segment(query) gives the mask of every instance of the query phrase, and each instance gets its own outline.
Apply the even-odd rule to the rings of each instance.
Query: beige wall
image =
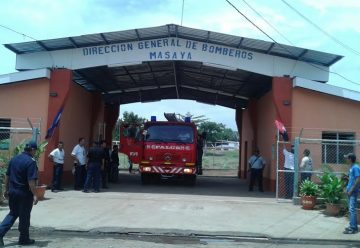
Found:
[[[269,184],[269,180],[275,180],[276,176],[276,167],[274,155],[274,151],[276,143],[276,133],[274,125],[275,113],[275,109],[274,105],[272,101],[272,92],[270,91],[258,100],[257,101],[256,109],[250,110],[256,112],[257,139],[256,142],[254,140],[254,133],[253,126],[251,122],[250,114],[249,110],[244,110],[243,116],[242,145],[244,146],[245,142],[248,141],[248,152],[246,156],[244,156],[244,149],[242,149],[243,154],[241,163],[244,164],[244,158],[247,162],[253,151],[254,142],[256,143],[261,152],[261,154],[265,159],[267,164],[266,168],[264,172],[264,177],[268,179],[265,183]]]
[[[71,88],[62,116],[60,127],[59,140],[63,141],[66,154],[64,169],[66,171],[71,171],[73,164],[73,160],[70,154],[75,145],[77,144],[80,137],[84,137],[86,140],[86,149],[90,148],[92,142],[98,137],[98,125],[104,121],[104,104],[96,93],[90,93],[80,86],[74,83]]]
[[[16,83],[0,85],[0,118],[19,119],[22,123],[16,126],[31,127],[25,122],[23,122],[26,118],[35,119],[41,118],[41,132],[40,136],[42,142],[46,134],[46,128],[48,113],[49,85],[49,81],[47,78],[32,80]],[[39,170],[42,171],[44,165],[42,156],[39,162]],[[15,123],[12,124],[14,127]],[[26,138],[28,138],[27,134]]]
[[[276,166],[273,152],[275,148],[276,142],[276,136],[275,138],[276,133],[274,123],[276,113],[274,105],[272,101],[272,92],[270,91],[261,98],[259,99],[258,104],[257,118],[258,122],[257,127],[258,125],[258,141],[257,139],[258,147],[262,155],[266,161],[267,165],[264,171],[264,177],[272,180],[276,180]]]
[[[64,142],[64,148],[66,155],[64,167],[64,171],[70,171],[73,165],[73,161],[70,154],[71,154],[73,147],[77,144],[80,137],[84,137],[86,140],[86,148],[88,148],[88,145],[91,134],[91,128],[90,128],[92,113],[92,94],[88,92],[80,86],[74,83],[71,87],[69,95],[65,104],[64,110],[61,118],[60,127],[59,140]]]
[[[357,135],[356,139],[360,139],[360,102],[353,101],[338,97],[332,96],[301,88],[293,88],[293,114],[294,132],[299,134],[302,127],[304,129],[301,136],[306,137],[321,138],[321,132],[329,130],[330,131],[334,130],[343,131],[357,131]]]
[[[303,128],[301,136],[302,138],[322,139],[322,131],[335,132],[348,132],[355,133],[355,139],[360,140],[360,102],[345,99],[340,97],[332,96],[301,88],[293,88],[293,119],[295,136],[299,136],[302,128]],[[314,162],[314,170],[320,170],[322,165],[321,154],[322,156],[321,145],[319,142],[301,142],[299,150],[299,159],[301,159],[301,154],[305,148],[309,149]],[[347,172],[347,166],[331,165],[337,171]],[[355,149],[358,157],[360,157],[360,150],[358,145]]]

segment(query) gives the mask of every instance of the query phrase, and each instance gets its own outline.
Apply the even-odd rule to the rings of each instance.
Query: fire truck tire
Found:
[[[141,174],[141,182],[143,185],[150,184],[151,182],[151,175],[147,174]]]
[[[184,184],[190,186],[194,186],[196,183],[196,175],[186,175],[184,178]]]

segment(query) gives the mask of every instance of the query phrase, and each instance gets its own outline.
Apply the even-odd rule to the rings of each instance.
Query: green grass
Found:
[[[208,151],[204,151],[203,160],[203,168],[206,169],[237,169],[239,164],[239,151],[237,150],[230,151],[212,150],[206,150]]]

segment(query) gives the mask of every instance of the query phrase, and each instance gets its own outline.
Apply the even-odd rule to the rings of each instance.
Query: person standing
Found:
[[[197,173],[198,175],[202,175],[203,174],[202,165],[203,149],[204,143],[204,139],[203,134],[198,134],[197,137],[197,143],[196,147],[197,155],[196,165],[197,169]]]
[[[8,166],[5,178],[5,185],[6,189],[4,195],[8,198],[10,211],[0,225],[0,246],[4,246],[3,238],[8,231],[13,225],[17,218],[19,218],[19,222],[18,229],[20,233],[18,243],[20,245],[30,245],[35,243],[35,240],[29,238],[30,219],[32,207],[37,204],[38,200],[36,193],[36,182],[38,178],[38,171],[36,162],[34,158],[37,148],[37,144],[31,140],[25,147],[23,153],[18,155],[11,159]]]
[[[65,154],[63,147],[64,143],[61,141],[58,142],[58,147],[52,151],[49,155],[49,158],[53,161],[54,165],[53,172],[53,178],[52,187],[51,191],[54,192],[57,190],[63,190],[63,188],[61,188],[61,184],[63,171],[64,160]]]
[[[119,145],[113,145],[113,148],[111,154],[111,171],[110,175],[111,179],[112,182],[116,182],[118,181],[118,177],[119,171],[118,172],[119,163],[118,146]]]
[[[253,191],[253,189],[255,181],[257,181],[258,185],[258,188],[260,192],[264,192],[263,187],[263,171],[266,164],[265,160],[260,156],[260,152],[259,149],[256,149],[254,153],[250,158],[248,162],[251,176],[250,177],[249,191]]]
[[[85,193],[89,193],[89,190],[92,184],[95,193],[101,192],[100,191],[99,186],[100,188],[101,172],[101,168],[104,162],[105,158],[104,150],[103,148],[99,146],[98,142],[95,142],[94,146],[90,148],[88,153],[87,156],[88,161],[87,166],[87,175],[83,191]]]
[[[350,166],[351,166],[349,170],[349,180],[346,188],[346,192],[348,196],[349,206],[349,216],[350,222],[349,227],[345,228],[344,232],[342,233],[347,234],[354,234],[358,232],[357,213],[357,197],[359,192],[360,186],[360,167],[356,162],[356,155],[352,153],[350,153],[344,156],[344,157],[347,161]]]
[[[301,183],[306,180],[306,179],[311,180],[312,173],[311,172],[313,168],[312,158],[310,156],[310,151],[309,149],[305,149],[303,153],[303,157],[301,161],[300,166],[299,165],[301,172]]]
[[[73,149],[71,154],[74,159],[74,163],[75,173],[74,172],[75,180],[74,189],[77,190],[81,190],[84,186],[84,184],[86,176],[86,153],[84,145],[85,145],[85,138],[81,137],[78,141],[79,142]]]
[[[102,167],[101,168],[101,174],[102,188],[108,189],[107,182],[109,177],[110,171],[110,153],[109,149],[105,140],[102,140],[101,143],[101,148],[103,149],[104,155],[104,162]]]
[[[291,146],[291,150],[289,153],[284,144],[283,153],[284,157],[285,183],[285,198],[288,199],[292,199],[293,195],[294,181],[294,148],[295,147]]]

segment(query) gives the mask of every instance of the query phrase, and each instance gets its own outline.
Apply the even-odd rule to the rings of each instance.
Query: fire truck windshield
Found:
[[[191,126],[177,125],[152,125],[147,128],[147,131],[145,137],[145,141],[162,142],[187,143],[186,144],[194,143],[194,131],[192,127]]]

